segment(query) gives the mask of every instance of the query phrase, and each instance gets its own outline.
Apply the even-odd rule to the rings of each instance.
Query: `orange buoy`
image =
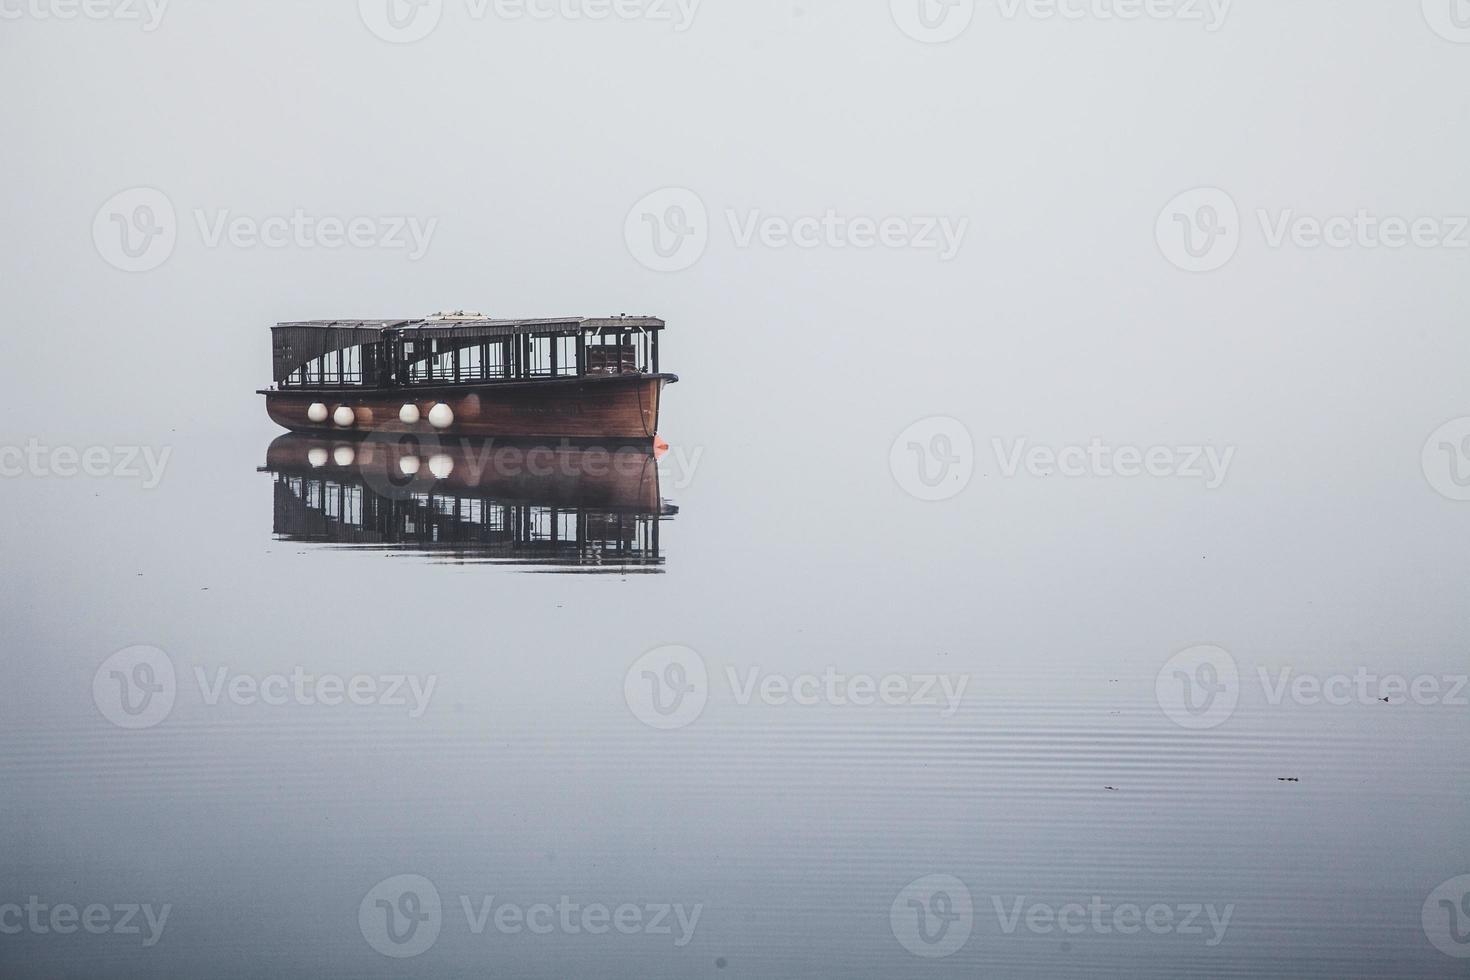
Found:
[[[655,435],[654,440],[654,453],[656,460],[661,459],[668,451],[670,447],[668,442],[660,436]]]

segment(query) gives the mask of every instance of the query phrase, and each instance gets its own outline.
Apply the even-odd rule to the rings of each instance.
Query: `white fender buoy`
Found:
[[[355,415],[352,408],[344,405],[337,408],[334,413],[333,418],[334,423],[339,427],[348,428],[352,426],[355,420]]]
[[[451,475],[454,469],[454,460],[446,454],[438,454],[430,458],[429,468],[434,477],[438,479],[444,479]]]
[[[420,409],[414,403],[409,403],[402,406],[399,413],[399,418],[402,423],[411,425],[419,422],[421,417]]]
[[[309,450],[307,456],[309,464],[314,468],[320,468],[326,465],[329,459],[329,455],[325,448],[315,447]]]
[[[420,469],[421,461],[417,456],[409,455],[401,458],[398,462],[398,468],[403,475],[410,477],[417,475]]]
[[[454,414],[451,408],[445,403],[438,403],[431,409],[428,417],[431,425],[438,429],[445,429],[454,423]]]
[[[311,404],[307,411],[307,417],[311,422],[320,424],[326,421],[329,416],[327,407],[323,403],[317,402]]]
[[[354,449],[349,446],[339,446],[334,450],[333,459],[336,464],[341,467],[347,467],[352,465],[355,460],[356,455]]]

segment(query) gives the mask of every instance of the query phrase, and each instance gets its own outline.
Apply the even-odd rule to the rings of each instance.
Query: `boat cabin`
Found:
[[[451,313],[418,320],[346,320],[285,322],[273,327],[273,374],[277,390],[428,387],[659,373],[659,334],[666,325],[660,318],[644,317],[496,320],[476,314]]]

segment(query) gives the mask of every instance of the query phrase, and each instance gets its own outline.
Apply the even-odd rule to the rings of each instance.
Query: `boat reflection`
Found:
[[[657,459],[646,446],[502,443],[492,440],[437,437],[398,431],[347,439],[290,433],[271,442],[263,471],[274,475],[274,533],[278,540],[425,554],[434,560],[523,566],[523,571],[633,573],[661,573],[660,524],[678,511],[660,498]]]

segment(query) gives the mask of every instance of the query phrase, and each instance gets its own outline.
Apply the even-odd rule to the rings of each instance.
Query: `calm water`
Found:
[[[1402,511],[1390,529],[1374,519],[1383,498],[1422,492],[1413,464],[1326,517],[1242,467],[1226,495],[1175,482],[1004,480],[984,461],[966,493],[940,504],[915,500],[889,474],[886,435],[867,453],[729,442],[632,462],[623,477],[587,477],[585,455],[545,475],[471,474],[464,454],[424,452],[412,480],[386,450],[264,438],[179,440],[157,489],[126,480],[11,480],[4,739],[1,755],[5,927],[38,916],[0,941],[5,976],[1212,977],[1464,977],[1466,947],[1464,889],[1434,890],[1469,870],[1466,706],[1451,677],[1464,674],[1461,560],[1443,536],[1443,514]],[[1429,704],[1372,681],[1365,695],[1331,679],[1360,671],[1442,682]],[[1272,699],[1284,669],[1309,688]],[[1313,678],[1343,703],[1310,703]]]

